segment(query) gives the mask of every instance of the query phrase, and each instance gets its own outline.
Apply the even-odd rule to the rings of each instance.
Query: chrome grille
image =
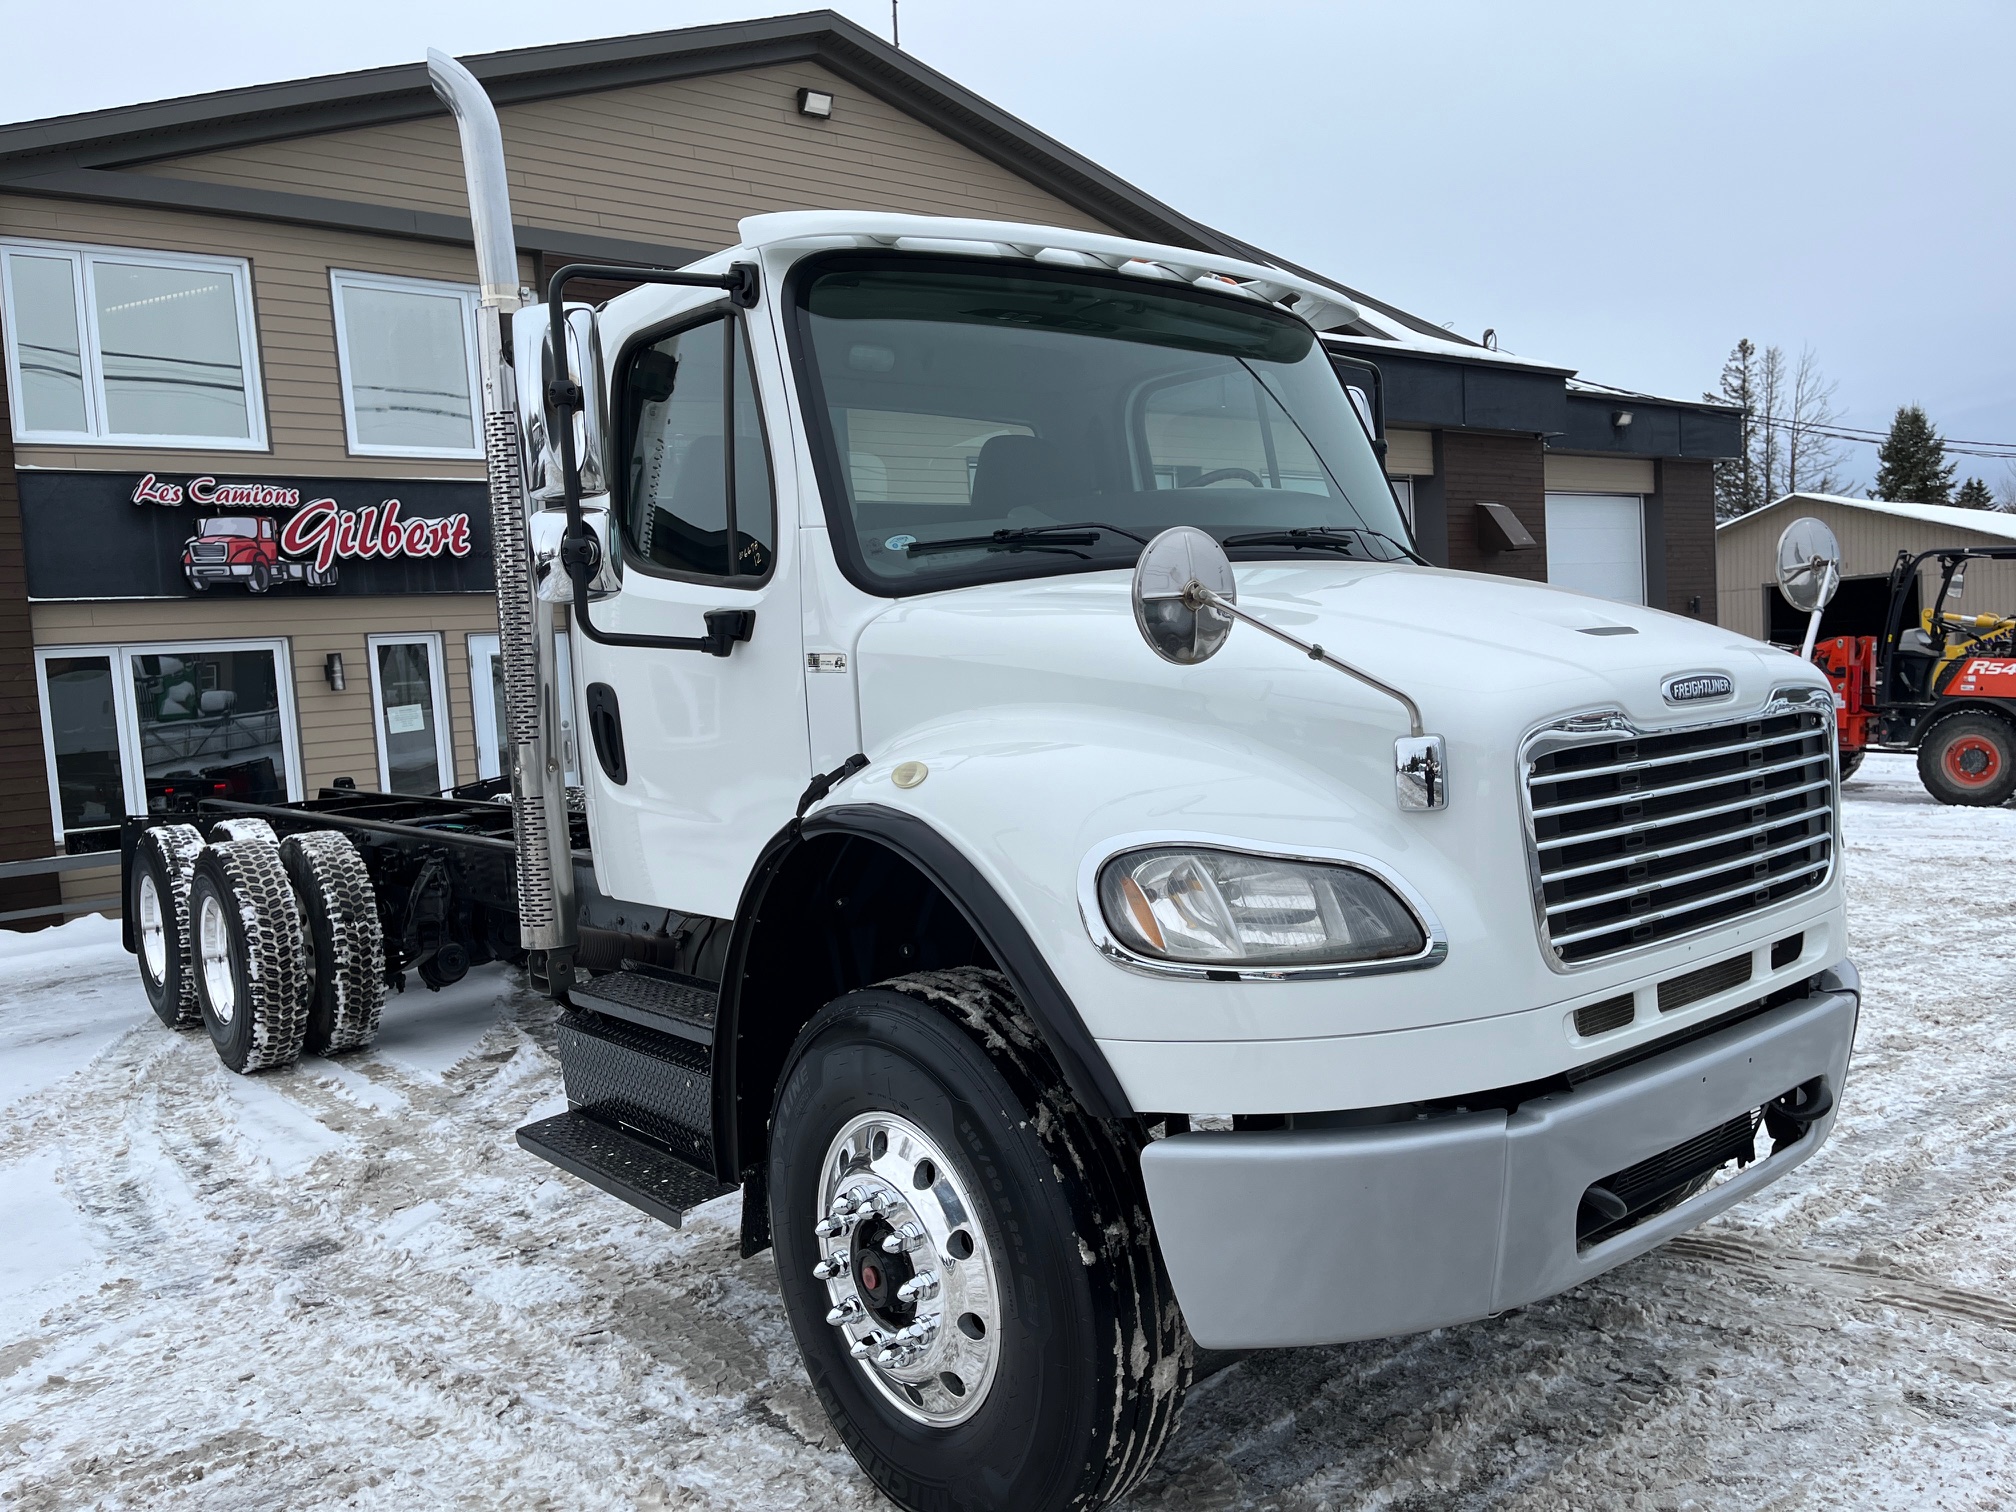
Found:
[[[222,561],[228,557],[228,548],[223,542],[192,541],[189,546],[189,554],[192,560],[212,561]]]
[[[1744,916],[1824,885],[1833,865],[1835,825],[1829,711],[1781,701],[1751,718],[1675,731],[1640,732],[1616,715],[1577,720],[1537,733],[1526,749],[1526,785],[1530,854],[1543,942],[1563,965],[1577,965]]]

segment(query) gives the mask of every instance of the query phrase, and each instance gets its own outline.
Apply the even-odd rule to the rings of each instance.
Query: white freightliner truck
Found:
[[[1573,1286],[1699,1223],[1806,1160],[1830,1133],[1856,1027],[1859,980],[1846,958],[1831,695],[1815,666],[1668,614],[1422,564],[1379,465],[1374,435],[1315,332],[1351,315],[1338,293],[1270,267],[1058,228],[844,212],[756,216],[738,246],[680,271],[562,269],[542,306],[522,303],[496,117],[475,79],[438,53],[432,77],[460,121],[483,288],[486,428],[513,763],[509,790],[422,800],[336,789],[288,806],[215,802],[126,830],[127,937],[163,1019],[206,1028],[238,1071],[369,1042],[387,986],[412,969],[434,987],[489,959],[519,961],[556,999],[568,1112],[519,1132],[524,1147],[665,1221],[740,1186],[744,1254],[775,1247],[780,1287],[816,1393],[867,1474],[905,1508],[1099,1507],[1138,1481],[1174,1424],[1194,1353],[1393,1336],[1492,1315]],[[570,637],[584,794],[563,787],[554,638]],[[596,310],[564,300],[584,274],[640,283]]]

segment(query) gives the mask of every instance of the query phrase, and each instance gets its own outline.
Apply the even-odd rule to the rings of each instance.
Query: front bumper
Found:
[[[1565,1092],[1539,1097],[1517,1107],[1369,1128],[1182,1134],[1154,1142],[1142,1152],[1142,1168],[1160,1245],[1192,1335],[1205,1347],[1223,1349],[1331,1343],[1417,1332],[1483,1317],[1558,1293],[1655,1247],[1774,1181],[1813,1154],[1831,1131],[1854,1042],[1860,981],[1844,962],[1805,997]],[[1577,1247],[1577,1212],[1590,1185],[1660,1154],[1816,1079],[1836,1102],[1801,1138],[1678,1206],[1586,1247]]]

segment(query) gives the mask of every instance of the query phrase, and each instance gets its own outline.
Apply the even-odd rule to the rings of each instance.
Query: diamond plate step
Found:
[[[518,1129],[516,1136],[519,1146],[673,1227],[680,1227],[686,1211],[737,1189],[631,1135],[572,1110]]]
[[[594,977],[569,989],[569,1001],[576,1006],[598,1011],[707,1046],[713,1043],[718,996],[713,986],[701,980],[649,967],[626,965],[623,969]]]

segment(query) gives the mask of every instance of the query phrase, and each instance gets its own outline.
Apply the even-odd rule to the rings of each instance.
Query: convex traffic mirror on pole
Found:
[[[1322,647],[1274,627],[1236,605],[1237,584],[1229,560],[1218,540],[1195,526],[1175,526],[1157,535],[1140,553],[1132,581],[1132,608],[1141,636],[1159,657],[1180,665],[1196,665],[1215,655],[1224,646],[1235,620],[1244,623],[1397,701],[1407,712],[1411,732],[1395,745],[1395,778],[1399,807],[1413,810],[1438,810],[1446,807],[1446,746],[1442,737],[1425,733],[1417,704],[1409,695],[1336,657]]]
[[[1841,549],[1831,529],[1822,520],[1803,516],[1787,526],[1779,538],[1777,553],[1777,580],[1781,593],[1796,610],[1809,614],[1809,622],[1800,654],[1803,660],[1811,660],[1823,611],[1838,590],[1840,579]]]

